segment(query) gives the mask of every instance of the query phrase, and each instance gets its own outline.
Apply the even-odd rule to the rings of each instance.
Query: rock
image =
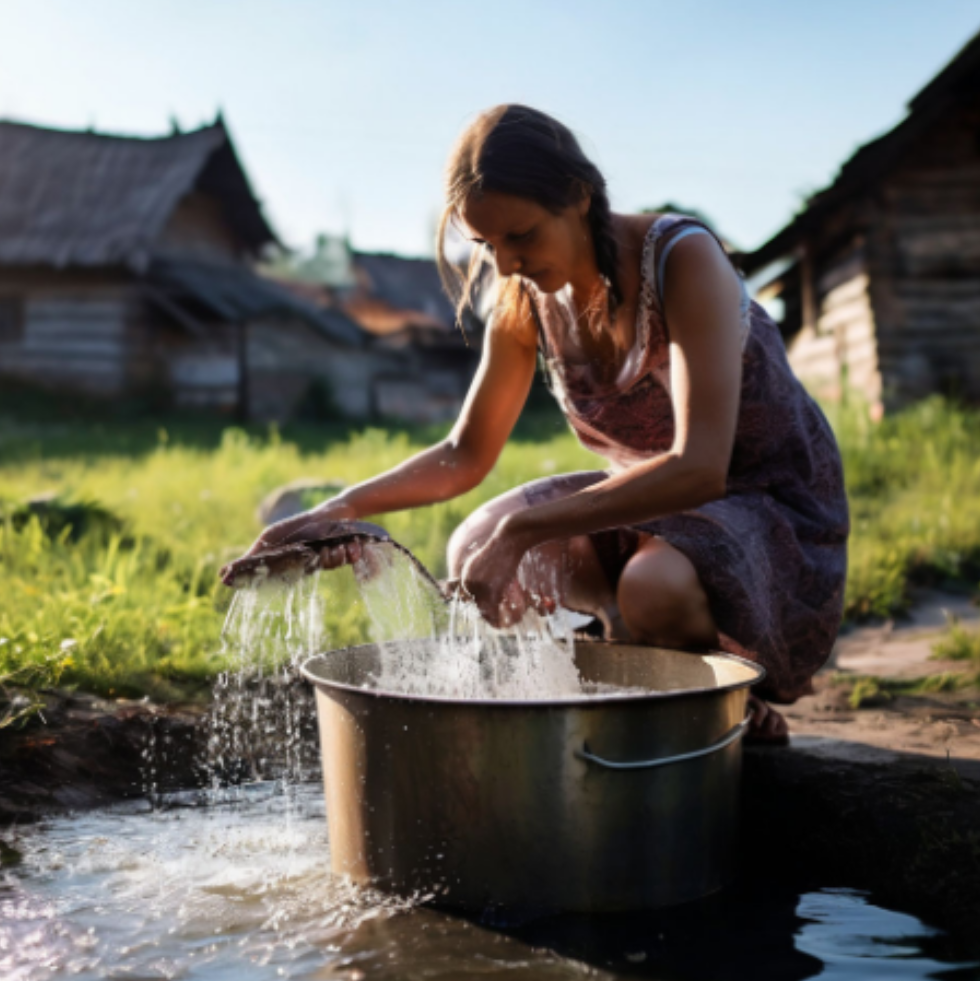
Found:
[[[310,504],[306,503],[311,497],[318,496],[325,498],[336,494],[344,490],[348,484],[342,481],[326,481],[316,478],[301,478],[274,490],[267,495],[260,504],[257,513],[258,520],[265,526],[284,520],[308,509]]]
[[[915,913],[927,922],[952,931],[980,946],[975,926],[980,920],[980,762],[973,760],[938,760],[928,756],[891,752],[857,743],[818,737],[794,737],[790,748],[747,747],[744,766],[742,843],[747,875],[757,866],[771,867],[825,886],[834,884],[873,891],[877,902]]]

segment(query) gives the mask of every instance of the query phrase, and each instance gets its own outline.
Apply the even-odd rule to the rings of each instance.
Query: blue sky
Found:
[[[728,238],[747,249],[760,245],[795,212],[801,195],[825,185],[853,149],[897,123],[907,102],[980,27],[980,5],[974,0],[547,0],[498,0],[494,3],[267,0],[0,0],[0,116],[62,127],[152,135],[167,132],[173,117],[186,129],[210,121],[221,107],[268,215],[287,244],[307,247],[316,232],[349,230],[356,247],[419,254],[431,251],[431,232],[440,206],[442,166],[456,134],[478,110],[500,102],[521,101],[555,114],[572,127],[609,179],[614,209],[629,211],[671,200],[705,211]]]

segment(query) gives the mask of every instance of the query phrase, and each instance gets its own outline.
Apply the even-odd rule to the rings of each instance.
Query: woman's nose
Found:
[[[521,271],[522,267],[522,260],[511,251],[503,249],[500,249],[494,252],[498,276],[507,277]]]

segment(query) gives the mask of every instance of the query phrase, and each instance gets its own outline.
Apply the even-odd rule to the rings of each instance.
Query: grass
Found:
[[[980,629],[970,629],[960,624],[956,618],[950,618],[946,630],[932,647],[932,656],[936,659],[968,662],[972,678],[976,684],[980,684]]]
[[[828,413],[842,450],[852,523],[845,616],[851,620],[871,616],[889,617],[908,608],[910,584],[976,584],[980,577],[980,413],[934,397],[874,425],[860,406],[834,406]]]
[[[0,692],[7,690],[7,720],[18,714],[14,692],[57,683],[113,696],[184,697],[201,689],[223,662],[218,635],[229,597],[215,576],[222,563],[242,552],[259,531],[254,509],[269,490],[303,475],[353,483],[392,465],[440,436],[443,429],[400,427],[354,429],[335,424],[277,429],[233,427],[211,419],[120,412],[112,419],[99,407],[3,395],[0,406]],[[847,617],[891,616],[905,608],[911,583],[980,579],[980,415],[935,398],[874,426],[858,406],[835,407],[829,415],[841,441],[853,519]],[[599,466],[598,460],[579,447],[552,411],[525,419],[483,486],[457,500],[422,510],[387,516],[383,523],[438,574],[444,573],[444,546],[453,528],[478,504],[527,480],[553,473]],[[329,625],[333,642],[350,641],[364,625],[355,610],[346,607]],[[46,492],[56,497],[46,504],[25,510],[24,500]]]
[[[898,697],[918,696],[957,691],[974,684],[974,679],[960,672],[942,672],[937,674],[911,679],[886,678],[868,675],[835,674],[831,681],[836,685],[844,685],[850,688],[847,701],[852,709],[881,706]]]

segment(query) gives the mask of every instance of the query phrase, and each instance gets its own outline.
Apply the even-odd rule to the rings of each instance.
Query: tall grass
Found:
[[[317,442],[315,431],[300,431],[297,440],[282,438],[275,429],[249,433],[239,428],[224,428],[216,445],[197,427],[188,435],[161,429],[150,442],[137,428],[122,426],[133,450],[125,454],[102,451],[103,434],[76,428],[72,440],[61,427],[54,432],[58,451],[47,453],[42,429],[34,423],[28,430],[8,419],[0,428],[0,515],[7,514],[0,524],[0,686],[41,685],[57,680],[107,695],[172,698],[193,693],[222,663],[218,633],[231,595],[216,579],[220,566],[243,551],[260,531],[255,506],[270,490],[301,475],[353,483],[394,465],[439,434],[430,430],[392,432],[376,429],[326,434],[324,448],[304,450]],[[597,466],[597,460],[579,447],[568,433],[532,442],[514,441],[481,487],[459,499],[422,510],[386,516],[384,525],[437,574],[443,574],[445,545],[453,529],[482,502],[526,480],[545,474]],[[27,516],[17,503],[36,494],[55,491],[63,502],[94,501],[122,519],[120,531],[102,526],[76,537],[70,524],[53,534],[39,516]],[[345,602],[334,611],[328,629],[337,642],[353,642],[363,631],[363,618]]]
[[[242,552],[259,531],[255,506],[269,490],[303,475],[353,483],[393,465],[438,436],[438,430],[317,428],[249,431],[198,420],[171,422],[164,428],[152,420],[115,422],[4,415],[0,407],[0,523],[0,688],[60,682],[111,695],[151,694],[168,699],[192,692],[220,667],[219,631],[229,595],[215,577],[222,563]],[[853,520],[846,616],[892,615],[906,606],[910,582],[980,579],[980,415],[935,398],[877,425],[857,406],[834,407],[829,413],[841,443]],[[439,575],[444,572],[444,547],[454,527],[479,503],[537,476],[599,466],[551,416],[525,423],[485,483],[460,499],[423,510],[387,516],[383,523]],[[21,501],[51,491],[67,502],[95,502],[120,519],[80,529],[17,510]],[[355,639],[362,625],[358,612],[346,604],[330,626],[340,642]]]
[[[828,412],[842,451],[852,522],[846,614],[850,619],[869,615],[888,616],[906,609],[910,583],[964,582],[975,586],[980,577],[980,414],[935,397],[920,403],[875,425],[861,406],[835,406]]]

